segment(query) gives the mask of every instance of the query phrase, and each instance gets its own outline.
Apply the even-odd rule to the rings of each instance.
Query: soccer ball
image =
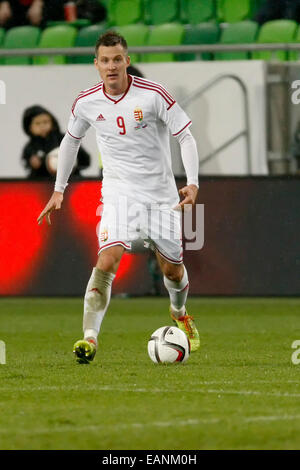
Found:
[[[50,174],[55,175],[57,171],[58,156],[59,150],[59,146],[51,151],[46,155],[46,166]]]
[[[165,326],[154,331],[148,343],[148,353],[151,360],[155,363],[166,363],[185,362],[188,358],[190,354],[190,343],[185,333],[175,326]]]

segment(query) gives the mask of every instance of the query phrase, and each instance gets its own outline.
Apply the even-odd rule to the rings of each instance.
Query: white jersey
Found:
[[[103,165],[103,179],[102,194],[104,202],[110,200],[114,200],[120,195],[131,196],[143,203],[152,203],[165,204],[171,207],[175,206],[179,199],[174,177],[172,170],[169,140],[169,130],[175,137],[191,125],[191,121],[169,93],[160,84],[144,79],[129,75],[129,85],[125,93],[116,99],[106,94],[103,82],[80,93],[73,105],[68,127],[68,133],[73,137],[79,139],[83,137],[90,126],[95,128],[97,141]]]

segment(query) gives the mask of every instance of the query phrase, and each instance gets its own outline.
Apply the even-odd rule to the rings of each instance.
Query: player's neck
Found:
[[[130,77],[126,74],[121,84],[119,85],[115,84],[117,85],[114,87],[110,87],[109,85],[105,84],[105,89],[106,93],[113,96],[117,96],[123,94],[127,89],[129,85],[130,81]]]

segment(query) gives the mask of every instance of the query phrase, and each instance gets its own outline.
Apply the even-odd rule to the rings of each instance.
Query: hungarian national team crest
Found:
[[[138,129],[147,127],[147,125],[143,120],[143,113],[141,108],[137,107],[134,110],[134,117],[137,123],[137,127],[136,125],[135,129]]]

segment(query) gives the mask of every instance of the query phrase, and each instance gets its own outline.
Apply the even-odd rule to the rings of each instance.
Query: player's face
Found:
[[[122,93],[127,86],[127,74],[126,70],[130,63],[130,59],[126,52],[121,44],[118,44],[114,46],[100,46],[98,49],[98,54],[94,61],[95,65],[99,72],[104,83],[106,89]]]
[[[49,134],[52,129],[52,121],[51,117],[47,114],[41,114],[33,118],[30,127],[30,132],[35,136],[39,136],[44,138]]]

